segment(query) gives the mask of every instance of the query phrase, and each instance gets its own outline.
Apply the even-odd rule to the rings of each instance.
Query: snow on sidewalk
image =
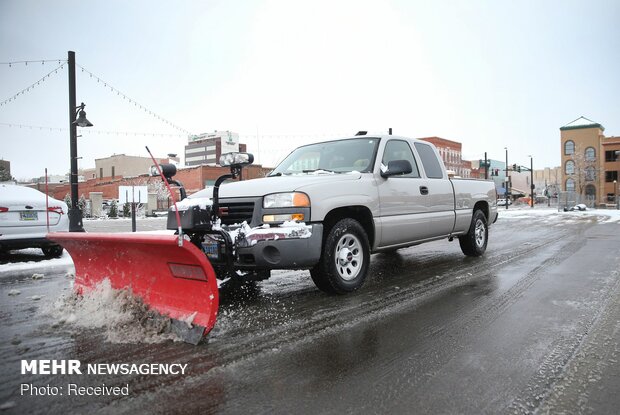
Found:
[[[499,220],[506,219],[510,220],[515,219],[540,218],[545,218],[551,220],[561,221],[572,220],[583,218],[595,218],[600,223],[620,223],[620,210],[610,209],[588,209],[585,211],[570,211],[568,212],[558,211],[557,208],[537,207],[533,209],[527,206],[522,207],[511,207],[507,209],[504,207],[498,207],[499,216]]]

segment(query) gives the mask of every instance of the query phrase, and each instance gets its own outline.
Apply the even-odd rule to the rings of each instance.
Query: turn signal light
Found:
[[[300,213],[293,214],[288,214],[266,215],[263,216],[263,223],[273,223],[277,222],[296,221],[302,222],[305,218],[304,214]]]

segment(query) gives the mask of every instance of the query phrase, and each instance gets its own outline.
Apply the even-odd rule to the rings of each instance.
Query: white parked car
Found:
[[[41,248],[46,257],[60,257],[63,251],[62,247],[46,239],[48,221],[49,217],[49,232],[69,231],[68,208],[66,203],[50,197],[46,206],[46,195],[38,190],[22,186],[1,184],[0,189],[0,252],[6,252],[13,249],[34,248]]]

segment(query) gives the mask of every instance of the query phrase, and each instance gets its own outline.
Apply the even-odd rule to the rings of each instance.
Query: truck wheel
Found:
[[[472,217],[472,222],[467,234],[459,237],[459,241],[462,252],[466,255],[475,257],[483,255],[486,250],[488,239],[488,232],[487,219],[484,213],[480,210],[475,210]]]
[[[61,256],[62,256],[63,250],[62,246],[57,245],[53,245],[51,246],[46,246],[41,248],[45,257],[48,258],[57,258]]]
[[[361,225],[354,219],[347,218],[339,221],[331,228],[324,242],[320,261],[310,272],[315,285],[321,290],[329,293],[344,294],[351,292],[361,287],[366,277],[370,260],[370,248],[367,234]]]

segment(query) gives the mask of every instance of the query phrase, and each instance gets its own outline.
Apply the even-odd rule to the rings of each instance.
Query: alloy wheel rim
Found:
[[[355,236],[351,234],[344,234],[339,240],[335,249],[335,263],[337,271],[341,278],[348,281],[355,279],[360,273],[363,263],[362,246],[360,240]]]
[[[486,227],[483,221],[479,219],[476,222],[474,233],[476,245],[481,248],[484,245],[486,237]]]

